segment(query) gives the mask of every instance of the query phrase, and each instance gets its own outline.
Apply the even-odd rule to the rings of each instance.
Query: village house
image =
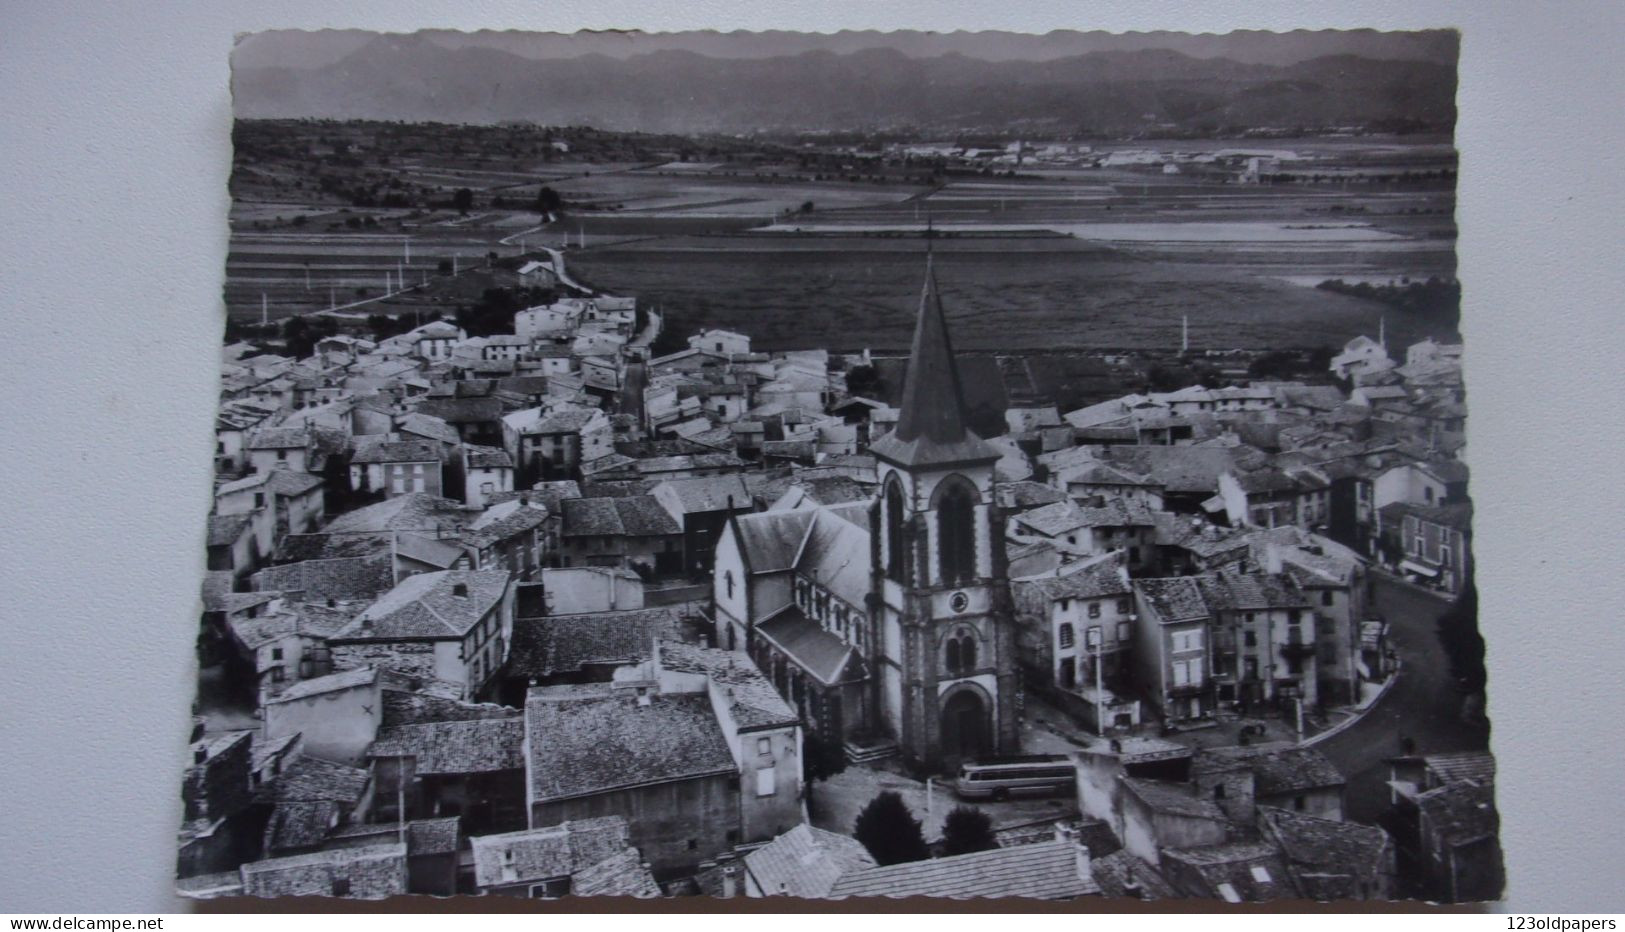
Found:
[[[1398,875],[1406,879],[1408,892],[1445,902],[1476,902],[1496,897],[1505,885],[1499,836],[1499,818],[1495,801],[1495,763],[1487,751],[1397,758],[1390,761],[1391,811]]]
[[[1206,649],[1210,659],[1211,700],[1217,707],[1255,711],[1268,707],[1297,711],[1299,702],[1312,708],[1317,702],[1320,679],[1316,671],[1318,627],[1312,604],[1291,578],[1282,574],[1278,561],[1263,572],[1245,570],[1236,564],[1194,579],[1211,623]]]
[[[287,857],[269,858],[242,865],[242,893],[249,896],[276,898],[295,896],[328,896],[375,900],[408,893],[407,845],[398,842],[360,847],[340,847]]]
[[[644,585],[637,573],[618,568],[591,567],[544,568],[539,575],[544,593],[547,613],[557,615],[637,609],[644,608]]]
[[[727,357],[751,354],[751,340],[749,336],[732,331],[709,329],[691,336],[688,341],[689,348],[697,351]]]
[[[463,501],[471,506],[483,508],[489,505],[494,495],[514,491],[514,466],[511,456],[502,448],[467,445],[462,448],[462,473],[464,480]]]
[[[526,825],[523,740],[524,728],[518,709],[510,715],[446,721],[418,721],[381,727],[366,753],[377,789],[372,811],[373,821],[385,822],[459,816],[464,832],[475,834],[513,830]]]
[[[214,735],[201,736],[191,743],[189,763],[183,775],[182,794],[184,808],[177,873],[183,878],[235,868],[242,861],[242,851],[256,849],[258,839],[252,837],[257,827],[251,820],[242,818],[254,800],[251,781],[254,735],[252,731],[232,731]]]
[[[1388,355],[1384,346],[1377,341],[1362,335],[1354,338],[1345,345],[1342,351],[1331,360],[1329,369],[1337,378],[1347,380],[1394,368],[1396,364]]]
[[[805,899],[821,899],[829,897],[831,889],[844,875],[870,870],[877,866],[865,847],[854,838],[800,824],[769,842],[746,853],[742,859],[730,859],[720,863],[724,883],[719,895],[726,898],[742,894],[749,897],[787,896]],[[741,873],[744,886],[740,890]]]
[[[1166,722],[1179,722],[1211,715],[1213,700],[1209,677],[1207,639],[1211,613],[1196,579],[1189,577],[1134,579],[1134,636],[1129,655],[1134,680],[1144,698],[1153,704]]]
[[[557,302],[549,305],[539,305],[516,312],[513,327],[516,336],[533,341],[573,333],[577,326],[582,313],[582,306],[572,302]]]
[[[1163,510],[1163,486],[1149,477],[1136,475],[1091,458],[1086,458],[1078,461],[1056,465],[1051,474],[1051,483],[1077,501],[1100,499],[1122,503],[1126,506],[1142,505],[1154,513]]]
[[[386,542],[376,546],[367,545],[365,554],[359,556],[309,559],[269,566],[253,574],[250,581],[255,591],[294,600],[309,602],[347,602],[358,600],[369,602],[414,571],[426,571],[429,567],[413,570],[405,554],[398,552],[391,554]],[[283,542],[285,551],[290,541],[323,539],[315,535],[304,538],[289,537]],[[410,535],[400,534],[396,540],[407,541]]]
[[[1399,521],[1398,533],[1403,556],[1398,569],[1410,578],[1425,583],[1451,595],[1458,595],[1465,589],[1472,572],[1470,529],[1473,505],[1464,502],[1446,505],[1395,504],[1379,510],[1384,525]]]
[[[515,463],[515,485],[528,486],[538,481],[579,478],[582,464],[612,453],[613,430],[609,419],[601,409],[567,405],[514,412],[502,417],[503,447]]]
[[[425,493],[439,497],[443,491],[443,472],[441,452],[433,441],[397,439],[398,435],[386,435],[379,438],[363,438],[350,460],[349,472],[351,489],[360,494],[380,493],[387,497],[413,493]]]
[[[255,686],[256,707],[262,707],[268,700],[299,681],[319,677],[331,672],[331,658],[326,639],[343,628],[363,605],[357,603],[341,606],[276,599],[261,611],[228,620],[226,628]]]
[[[645,855],[657,878],[691,874],[699,863],[748,840],[765,840],[801,821],[799,739],[794,714],[767,689],[735,690],[731,697],[707,675],[690,678],[707,684],[698,691],[681,676],[662,676],[660,660],[628,669],[611,683],[531,689],[525,705],[530,827],[541,828],[595,815],[620,815],[627,820],[630,841]],[[752,733],[739,734],[736,703],[766,716],[778,734],[794,734],[794,746],[767,734],[765,751]],[[766,834],[746,839],[745,813],[766,812]]]
[[[253,515],[249,514],[211,515],[207,523],[207,569],[212,572],[219,571],[230,572],[236,579],[241,579],[253,572],[263,558],[264,553],[256,536]]]
[[[308,470],[308,451],[311,445],[311,436],[307,430],[299,428],[261,427],[251,434],[245,446],[248,469],[253,472],[264,472],[280,468],[303,472]]]
[[[1059,827],[1053,840],[845,872],[831,887],[828,896],[835,900],[851,896],[874,897],[956,897],[1025,898],[1063,901],[1101,894],[1093,874],[1089,850],[1067,826]]]
[[[431,363],[450,359],[456,346],[467,339],[467,333],[452,323],[445,321],[431,321],[403,334],[385,340],[381,345],[404,347],[412,355]]]
[[[1120,552],[1085,564],[1061,567],[1054,576],[1012,580],[1019,657],[1030,683],[1051,688],[1045,694],[1098,735],[1111,728],[1130,727],[1140,724],[1140,710],[1127,681],[1128,666],[1125,657],[1134,642],[1133,590]]]
[[[321,477],[285,470],[273,470],[268,472],[254,473],[243,479],[228,483],[216,489],[216,514],[254,513],[263,509],[274,529],[272,540],[278,541],[287,534],[300,534],[316,529],[325,518],[325,498]]]
[[[511,410],[501,397],[488,394],[456,394],[415,399],[410,402],[415,412],[442,420],[456,430],[462,442],[491,446],[502,446],[504,442],[503,416]],[[456,382],[453,386],[466,386],[468,382]]]
[[[1292,883],[1303,898],[1323,902],[1342,900],[1386,901],[1395,898],[1395,847],[1388,833],[1379,827],[1310,816],[1277,808],[1259,807],[1258,826],[1262,839],[1280,851]]]
[[[370,667],[343,671],[305,680],[268,699],[262,706],[265,737],[268,742],[299,735],[307,755],[352,766],[364,762],[366,749],[374,739],[382,718],[382,699],[386,677],[382,668]]]
[[[626,820],[615,815],[569,821],[555,826],[470,838],[475,888],[482,894],[554,899],[566,896],[625,896],[650,897],[663,895],[638,850],[629,843]]]
[[[1270,807],[1305,816],[1342,822],[1345,806],[1345,778],[1323,754],[1311,747],[1242,746],[1206,749],[1197,753],[1192,762],[1190,780],[1197,795],[1212,799],[1236,822],[1251,824],[1256,820],[1259,807]]]
[[[505,569],[514,581],[521,582],[533,579],[546,561],[545,527],[549,514],[544,506],[524,498],[517,498],[491,505],[466,524],[451,541],[470,557],[473,568],[481,570]]]
[[[400,843],[404,837],[407,867],[407,891],[414,895],[450,896],[458,893],[459,855],[463,837],[458,817],[411,820],[403,825],[396,823],[356,823],[339,827],[330,833],[325,840],[322,850],[330,850]]]
[[[244,400],[225,403],[219,409],[216,419],[216,435],[215,466],[219,474],[235,474],[247,470],[246,442],[250,434],[278,413],[275,405],[266,405],[253,401]]]
[[[618,669],[650,661],[657,641],[680,636],[679,620],[671,608],[624,609],[556,615],[528,615],[516,619],[513,643],[504,673],[503,699],[522,704],[527,691],[532,687],[612,682]]]
[[[340,827],[364,820],[373,797],[374,788],[369,773],[364,769],[308,756],[299,756],[282,769],[280,773],[256,791],[255,805],[265,817],[262,850],[266,856],[277,857],[306,853],[321,848],[331,832]]]
[[[708,575],[713,567],[716,542],[722,528],[733,514],[754,510],[752,497],[742,478],[736,475],[664,480],[654,487],[650,493],[682,527],[684,571],[693,577]]]
[[[506,656],[506,647],[512,636],[513,592],[507,569],[447,571],[410,576],[363,611],[344,629],[328,639],[336,669],[378,664],[399,672],[428,677],[462,688],[463,698],[475,698],[494,681]]]
[[[658,576],[671,576],[683,573],[684,528],[659,500],[650,495],[564,499],[562,503],[557,564],[564,567],[580,566],[621,567]]]
[[[450,459],[462,443],[462,438],[455,428],[443,419],[417,411],[413,411],[404,415],[392,416],[393,429],[404,440],[425,440],[437,444],[443,461]],[[388,434],[389,430],[377,431],[360,431],[359,434]]]
[[[1213,899],[1231,903],[1253,903],[1295,898],[1297,894],[1278,848],[1266,842],[1239,840],[1233,842],[1194,847],[1170,848],[1164,851],[1158,867],[1161,873],[1178,893],[1186,897]]]

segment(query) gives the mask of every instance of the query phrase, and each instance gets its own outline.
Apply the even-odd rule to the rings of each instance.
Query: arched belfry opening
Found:
[[[953,586],[968,584],[976,578],[977,535],[975,511],[979,496],[975,488],[963,478],[953,477],[943,483],[937,494],[936,511],[938,530],[938,569],[942,585]]]
[[[886,550],[886,577],[900,583],[906,582],[908,544],[905,534],[905,509],[901,485],[894,476],[887,481],[883,500],[884,539]]]

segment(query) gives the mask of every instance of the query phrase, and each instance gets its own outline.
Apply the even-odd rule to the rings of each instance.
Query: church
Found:
[[[825,505],[804,500],[789,508],[733,517],[718,540],[713,587],[718,646],[748,652],[818,740],[843,745],[850,759],[862,761],[897,752],[911,765],[928,771],[1019,750],[1018,684],[1002,515],[996,505],[994,466],[1001,453],[968,428],[960,376],[929,256],[896,429],[870,444],[877,463],[878,492],[872,501]]]

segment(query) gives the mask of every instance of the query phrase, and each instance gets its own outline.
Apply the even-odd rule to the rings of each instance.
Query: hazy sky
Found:
[[[1243,31],[1219,35],[1166,32],[1114,34],[1099,32],[1057,31],[1042,35],[1001,32],[901,32],[845,31],[828,34],[781,32],[689,32],[646,34],[632,31],[559,33],[427,30],[416,35],[448,48],[487,47],[533,58],[564,58],[595,54],[621,58],[663,50],[683,50],[722,58],[756,58],[823,50],[841,53],[887,46],[918,57],[956,53],[988,60],[1045,60],[1090,52],[1167,48],[1197,57],[1225,57],[1248,63],[1284,65],[1328,54],[1352,54],[1381,59],[1413,59],[1453,65],[1459,43],[1457,34],[1446,29],[1421,32],[1333,31],[1301,31],[1286,33]],[[233,63],[239,67],[317,68],[337,61],[379,34],[360,30],[278,30],[243,37],[234,52]]]

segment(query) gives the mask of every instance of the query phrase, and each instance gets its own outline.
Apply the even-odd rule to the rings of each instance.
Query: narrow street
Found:
[[[1393,687],[1354,725],[1316,745],[1348,779],[1347,817],[1353,821],[1372,822],[1388,807],[1386,759],[1401,753],[1401,740],[1407,736],[1414,741],[1416,753],[1423,754],[1483,749],[1488,747],[1488,726],[1464,721],[1461,714],[1463,696],[1455,688],[1446,658],[1435,631],[1435,619],[1449,606],[1446,600],[1374,573],[1374,605],[1390,623],[1389,639],[1404,667]]]

